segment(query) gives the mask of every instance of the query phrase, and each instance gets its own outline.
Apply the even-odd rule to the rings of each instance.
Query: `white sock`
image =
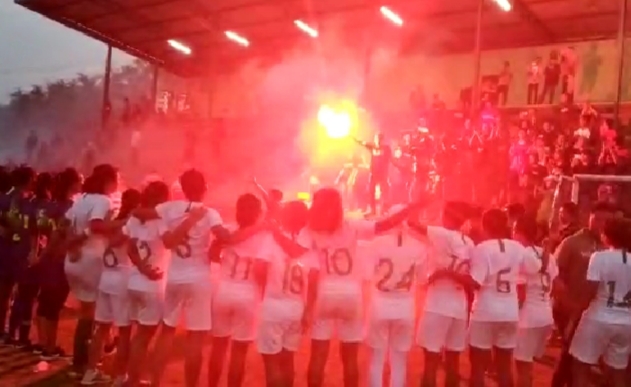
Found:
[[[389,352],[390,370],[390,387],[403,387],[406,385],[407,371],[407,359],[408,351],[398,351],[391,348]]]
[[[386,350],[379,348],[373,348],[371,354],[369,369],[369,387],[382,387],[383,383],[383,373],[385,365],[386,355]]]

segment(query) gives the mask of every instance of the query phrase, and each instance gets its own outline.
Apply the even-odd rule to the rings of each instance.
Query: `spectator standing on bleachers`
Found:
[[[530,65],[527,70],[527,105],[534,105],[538,103],[539,85],[542,73],[541,64],[541,58],[537,57]]]
[[[551,55],[548,63],[545,68],[543,73],[544,83],[543,89],[539,101],[541,104],[545,103],[546,95],[548,98],[548,103],[553,104],[554,99],[556,90],[559,83],[561,74],[560,66],[556,58]]]
[[[505,106],[507,102],[507,98],[509,90],[510,85],[512,81],[513,75],[510,66],[510,62],[505,61],[503,67],[498,76],[497,93],[498,105]]]
[[[573,47],[571,46],[561,50],[561,60],[560,65],[561,73],[562,93],[566,94],[568,102],[573,103],[574,101],[574,89],[576,69],[578,60],[578,57]]]

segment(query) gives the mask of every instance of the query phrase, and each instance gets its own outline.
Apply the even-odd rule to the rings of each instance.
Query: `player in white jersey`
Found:
[[[371,310],[367,340],[367,344],[372,348],[369,375],[369,386],[379,387],[383,386],[383,372],[387,358],[390,364],[390,381],[388,385],[395,387],[402,387],[406,385],[407,365],[407,355],[414,341],[415,309],[418,273],[427,260],[427,251],[422,242],[412,237],[403,225],[387,234],[378,237],[367,245],[366,251],[368,264],[373,268],[372,278],[374,287],[371,298]]]
[[[167,274],[165,293],[163,326],[156,344],[156,359],[153,363],[152,382],[158,385],[169,357],[175,329],[183,316],[187,333],[187,350],[185,364],[187,385],[197,385],[202,359],[202,351],[205,335],[211,328],[211,300],[209,247],[212,233],[219,241],[231,241],[234,236],[222,225],[222,221],[217,211],[204,206],[202,202],[207,189],[204,176],[196,169],[185,171],[180,178],[180,183],[186,199],[166,202],[149,211],[136,211],[135,216],[145,220],[160,218],[166,222],[168,230],[172,232],[178,228],[189,212],[196,208],[203,208],[205,215],[186,233],[171,237],[168,247],[172,252]],[[244,235],[254,231],[248,230]]]
[[[65,271],[71,291],[80,303],[79,320],[76,327],[73,360],[73,372],[84,373],[88,360],[88,344],[93,332],[94,309],[102,266],[103,254],[108,242],[108,236],[116,230],[120,229],[120,222],[111,221],[111,203],[108,195],[116,190],[118,182],[118,171],[110,165],[98,165],[84,183],[84,194],[80,196],[65,215],[71,225],[67,229],[66,239],[68,246],[68,252],[65,262]]]
[[[596,252],[591,256],[587,272],[587,296],[582,302],[588,305],[578,325],[570,346],[570,353],[575,359],[573,382],[575,386],[589,386],[591,366],[598,365],[600,358],[610,371],[608,382],[613,386],[618,387],[625,386],[625,372],[631,352],[631,257],[628,250],[631,239],[631,228],[627,220],[611,219],[606,222],[602,232],[603,242],[609,249]]]
[[[533,380],[533,360],[542,356],[545,350],[548,339],[553,329],[554,324],[551,299],[552,284],[558,274],[558,268],[555,260],[548,251],[539,246],[535,246],[538,232],[538,226],[535,218],[525,215],[515,221],[513,232],[513,238],[524,245],[528,253],[541,261],[541,269],[536,273],[522,276],[520,288],[521,305],[518,324],[517,343],[513,354],[515,359],[517,375],[517,386],[532,386]]]
[[[435,385],[438,370],[440,366],[443,350],[445,354],[446,385],[458,385],[460,377],[459,373],[460,353],[466,349],[468,309],[468,298],[463,285],[449,279],[443,279],[428,284],[424,307],[419,326],[418,337],[419,344],[424,350],[424,362],[423,381],[424,385]],[[474,245],[471,239],[463,233],[462,229],[467,217],[467,207],[464,203],[448,202],[443,209],[442,218],[442,226],[428,226],[409,221],[410,228],[424,237],[431,252],[427,261],[426,270],[429,275],[439,270],[449,270],[464,274],[468,273],[470,267],[469,254]]]
[[[292,386],[294,378],[294,355],[300,344],[303,329],[302,322],[308,289],[313,289],[316,272],[312,270],[315,264],[312,254],[308,254],[292,261],[274,241],[270,257],[270,261],[264,298],[261,307],[258,327],[257,342],[257,347],[263,358],[265,367],[267,386],[274,386],[279,385]],[[307,207],[302,201],[292,201],[284,204],[279,215],[281,219],[282,229],[273,232],[281,232],[293,239],[306,226],[308,211]]]
[[[499,386],[512,386],[512,353],[517,341],[517,326],[519,318],[519,303],[517,291],[519,275],[533,275],[541,269],[541,263],[536,257],[527,253],[526,248],[516,241],[505,238],[510,233],[506,214],[497,208],[484,212],[482,219],[482,226],[485,240],[472,249],[470,255],[471,265],[470,274],[462,274],[447,270],[436,273],[442,276],[448,274],[465,285],[477,290],[473,303],[470,318],[469,335],[471,373],[471,386],[485,386],[485,374],[489,367],[489,361],[494,355]]]
[[[90,350],[87,369],[81,381],[81,385],[91,385],[99,382],[102,376],[97,369],[97,365],[100,360],[105,340],[110,337],[111,326],[115,326],[118,330],[118,349],[113,369],[113,373],[118,384],[124,379],[130,336],[129,308],[127,286],[132,264],[127,253],[125,232],[121,229],[115,234],[109,236],[107,245],[102,257],[102,268],[95,305],[95,321],[97,325],[90,344]],[[140,204],[140,192],[130,189],[122,193],[120,213],[116,220],[124,223],[131,212]]]
[[[213,297],[212,310],[213,330],[212,328],[213,344],[209,361],[209,386],[218,386],[225,358],[229,345],[231,354],[228,367],[228,384],[232,386],[241,385],[244,372],[245,360],[250,343],[254,340],[256,331],[255,323],[266,280],[267,268],[271,257],[274,241],[270,233],[260,233],[241,242],[226,246],[221,250],[220,261],[221,266],[219,280]],[[240,230],[257,224],[263,212],[262,203],[255,195],[249,193],[239,196],[236,205],[236,221]]]
[[[341,196],[337,190],[330,188],[322,188],[315,193],[309,215],[308,227],[302,230],[295,243],[288,238],[281,238],[275,233],[276,240],[290,257],[298,257],[310,251],[318,255],[319,277],[315,299],[309,298],[306,313],[313,316],[311,354],[308,375],[310,385],[319,387],[322,383],[331,340],[336,330],[341,343],[341,356],[344,367],[344,378],[346,386],[357,386],[359,371],[357,361],[359,345],[363,338],[363,294],[362,290],[365,271],[363,266],[356,258],[357,242],[361,239],[370,240],[375,234],[385,232],[402,223],[408,216],[413,208],[409,207],[383,220],[375,221],[345,219]]]
[[[125,227],[126,234],[129,238],[128,245],[128,252],[131,260],[134,264],[128,281],[130,320],[136,323],[136,333],[132,339],[128,367],[128,375],[127,382],[131,385],[137,385],[143,366],[146,361],[147,349],[163,317],[164,294],[166,281],[164,274],[166,271],[168,251],[166,246],[175,235],[186,232],[198,222],[205,214],[200,207],[199,211],[193,210],[174,232],[169,233],[165,222],[161,219],[155,219],[143,222],[134,217],[130,218]],[[169,187],[163,182],[150,182],[142,193],[141,206],[146,209],[152,209],[169,199]]]

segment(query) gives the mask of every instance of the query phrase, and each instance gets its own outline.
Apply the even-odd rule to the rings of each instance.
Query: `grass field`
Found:
[[[39,360],[38,356],[20,352],[14,349],[0,346],[0,387],[61,387],[79,385],[66,376],[67,361],[60,360],[53,363],[51,369],[45,372],[34,373],[33,369]],[[184,336],[178,336],[178,340],[173,347],[173,355],[165,373],[163,386],[169,387],[184,386],[183,365],[183,346],[181,342]],[[559,348],[550,347],[544,357],[536,363],[534,373],[536,386],[549,386],[553,369],[558,358]],[[245,387],[263,386],[264,382],[264,371],[261,358],[253,346],[249,351],[244,382]],[[337,349],[337,345],[333,345],[327,366],[324,387],[342,386],[342,367]],[[416,346],[411,352],[408,358],[408,386],[420,386],[420,379],[423,367],[423,358],[422,351]],[[306,386],[306,374],[309,357],[309,340],[305,338],[296,358],[296,377],[295,386],[299,387]],[[60,344],[67,350],[72,349],[72,338],[75,322],[73,313],[66,313],[60,327]],[[367,375],[369,350],[365,346],[360,353],[361,386],[367,386]],[[462,386],[467,385],[469,370],[468,354],[464,353],[461,359]],[[200,386],[206,386],[206,372],[207,364],[205,364],[200,379]],[[205,361],[211,344],[208,338]],[[489,385],[494,385],[493,380],[489,377]],[[421,296],[419,304],[423,302]]]

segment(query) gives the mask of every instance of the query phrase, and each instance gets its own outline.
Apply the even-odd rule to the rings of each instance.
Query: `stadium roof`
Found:
[[[352,40],[396,35],[408,44],[434,43],[429,45],[445,51],[473,51],[478,0],[436,1],[401,0],[383,0],[384,3],[372,0],[15,0],[17,4],[133,55],[160,65],[180,75],[193,75],[207,73],[211,61],[223,64],[250,57],[275,54],[296,44],[311,44],[316,41],[295,26],[294,21],[299,19],[318,29],[335,28]],[[505,13],[491,0],[484,1],[482,49],[504,48],[610,38],[615,38],[619,22],[620,0],[510,0],[513,10]],[[401,16],[404,23],[400,29],[389,23],[378,11],[384,4]],[[251,44],[247,49],[226,38],[225,31],[233,31],[246,38]],[[190,55],[184,55],[166,43],[170,38],[192,49]]]

